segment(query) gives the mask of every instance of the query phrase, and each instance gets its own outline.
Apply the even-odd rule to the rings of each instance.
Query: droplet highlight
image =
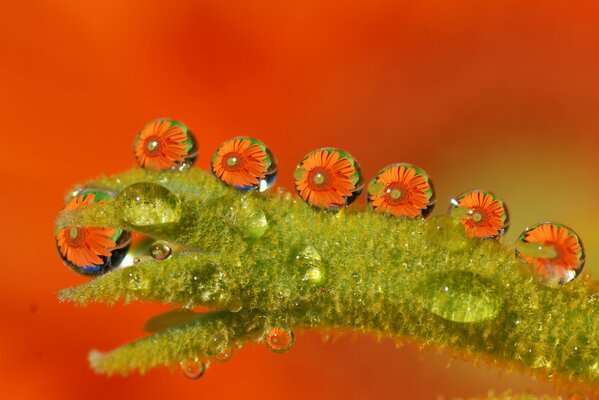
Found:
[[[267,334],[265,339],[265,343],[268,348],[272,351],[276,353],[284,353],[288,351],[293,347],[295,340],[295,335],[292,329],[286,328],[278,328],[278,327],[270,330]]]
[[[103,227],[66,227],[56,231],[55,238],[58,251],[64,263],[73,270],[81,275],[95,276],[103,274],[120,265],[126,255],[130,242],[130,233],[117,228]],[[81,189],[68,201],[62,210],[69,211],[75,211],[97,203],[102,203],[111,198],[111,193],[97,189]]]
[[[212,157],[211,166],[212,173],[224,183],[236,189],[244,191],[251,190],[262,192],[270,188],[275,182],[277,171],[277,165],[276,160],[269,148],[262,141],[248,137],[240,136],[226,141],[219,146]]]
[[[174,223],[179,220],[181,212],[181,203],[178,197],[166,188],[157,184],[144,182],[140,182],[129,186],[124,189],[116,196],[116,208],[122,220],[136,227],[143,227],[161,224]]]
[[[375,212],[392,215],[396,217],[407,217],[412,218],[428,216],[433,209],[436,201],[433,185],[427,173],[423,170],[410,164],[398,163],[386,167],[378,172],[368,185],[368,205]]]
[[[581,273],[585,263],[585,253],[583,245],[578,235],[570,228],[562,224],[550,222],[543,222],[527,228],[519,237],[516,244],[516,256],[529,263],[541,278],[542,282],[549,285],[569,283]]]
[[[155,170],[183,170],[191,167],[197,158],[198,152],[196,141],[193,135],[183,123],[172,119],[162,118],[147,123],[137,134],[134,140],[134,152],[137,163],[143,168]]]
[[[162,261],[170,257],[172,253],[172,249],[168,243],[163,241],[156,241],[151,245],[150,250],[150,254],[152,258],[158,261]]]
[[[460,220],[469,237],[473,238],[496,239],[500,238],[507,230],[509,226],[509,215],[507,207],[503,201],[497,196],[493,192],[481,190],[472,190],[461,194],[450,201],[451,205],[448,213]]]
[[[180,362],[180,368],[184,375],[193,380],[198,379],[203,376],[207,368],[207,364],[202,360],[198,356],[193,358],[187,359]]]
[[[305,156],[297,165],[294,175],[295,188],[302,199],[312,206],[323,209],[336,210],[350,205],[360,194],[364,186],[363,179],[359,164],[349,153],[333,148],[322,148],[313,151]]]

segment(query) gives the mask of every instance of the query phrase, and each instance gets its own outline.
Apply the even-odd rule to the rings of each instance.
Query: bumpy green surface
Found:
[[[194,169],[184,172],[154,172],[136,169],[120,175],[88,182],[85,186],[105,188],[120,193],[115,200],[75,212],[60,213],[56,226],[112,226],[147,234],[182,247],[165,261],[148,260],[129,268],[114,271],[83,285],[62,291],[59,298],[80,303],[148,300],[184,307],[208,306],[217,311],[194,318],[177,320],[157,333],[103,355],[94,352],[89,359],[96,371],[109,374],[142,371],[161,365],[172,365],[192,356],[211,357],[223,349],[259,339],[272,327],[334,327],[373,332],[392,337],[410,337],[422,343],[475,359],[480,357],[510,367],[526,367],[550,378],[557,377],[594,386],[599,383],[599,296],[596,283],[582,277],[562,287],[548,287],[540,284],[526,265],[516,261],[512,250],[493,241],[467,239],[457,219],[443,215],[429,221],[392,218],[368,212],[345,210],[337,213],[318,211],[282,191],[274,195],[235,192],[201,170]],[[157,183],[171,192],[149,185],[128,186],[138,182]]]

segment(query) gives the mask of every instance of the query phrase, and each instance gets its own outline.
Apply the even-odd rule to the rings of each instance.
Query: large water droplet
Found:
[[[573,280],[581,273],[585,263],[585,252],[581,241],[577,234],[569,227],[557,223],[545,222],[529,227],[521,234],[516,243],[516,256],[528,262],[542,278],[542,282],[548,285],[564,284]]]
[[[420,297],[420,304],[434,314],[447,320],[457,322],[478,322],[495,318],[502,306],[504,300],[497,294],[493,285],[480,276],[467,271],[452,271],[431,274],[428,278],[419,285],[417,293]]]
[[[141,182],[127,187],[117,195],[116,202],[117,209],[122,220],[134,226],[142,227],[160,224],[174,223],[179,220],[181,212],[181,203],[178,197],[164,187],[153,183]]]
[[[251,241],[260,239],[265,234],[268,229],[268,221],[264,212],[260,209],[253,206],[248,198],[242,198],[237,205],[234,204],[228,217],[230,223],[234,225],[235,229],[242,235],[244,239]]]
[[[152,257],[156,260],[161,261],[166,259],[172,254],[172,250],[168,243],[161,241],[156,241],[151,245],[150,249],[150,253]]]
[[[265,339],[265,343],[268,348],[272,351],[276,353],[284,353],[290,350],[294,346],[295,336],[293,330],[286,328],[278,328],[278,327],[270,330],[267,334]]]
[[[194,357],[180,362],[180,366],[182,371],[188,378],[193,379],[198,379],[203,376],[207,368],[207,364],[202,360],[198,357]]]
[[[432,243],[448,250],[451,252],[460,252],[465,250],[468,245],[468,240],[463,226],[458,218],[446,215],[439,215],[434,217],[427,223],[426,230],[427,236]]]

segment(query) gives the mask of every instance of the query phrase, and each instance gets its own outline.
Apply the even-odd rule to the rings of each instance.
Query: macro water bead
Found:
[[[286,328],[280,328],[272,328],[267,334],[265,338],[265,343],[268,348],[272,351],[276,353],[284,353],[288,351],[293,347],[295,340],[295,335],[292,329]]]
[[[226,141],[220,145],[213,155],[211,163],[211,170],[215,176],[228,185],[239,190],[257,190],[261,192],[266,190],[272,186],[276,178],[277,166],[276,160],[269,149],[260,141],[252,138],[239,136]]]
[[[363,179],[358,162],[348,153],[334,148],[322,148],[313,151],[304,157],[299,163],[294,174],[296,189],[301,198],[314,207],[326,209],[336,209],[350,205],[363,190]]]
[[[495,239],[501,237],[507,230],[509,226],[509,214],[506,206],[504,202],[492,192],[481,190],[472,190],[461,194],[456,198],[452,199],[449,211],[450,215],[460,219],[469,237],[474,238],[480,238]]]
[[[78,273],[85,275],[100,275],[119,265],[126,254],[130,237],[129,233],[120,229],[101,227],[65,227],[56,232],[56,242],[58,250],[65,264]],[[89,206],[95,203],[101,203],[112,196],[108,193],[100,190],[82,190],[73,196],[64,207],[62,211],[75,211]]]
[[[577,234],[570,228],[561,224],[549,222],[543,222],[528,228],[520,235],[516,244],[516,255],[533,266],[538,274],[545,278],[548,283],[566,283],[577,277],[583,269],[585,261],[585,254],[583,245]]]
[[[433,210],[435,203],[435,195],[432,183],[426,173],[421,169],[409,164],[403,163],[389,165],[378,172],[368,185],[368,203],[375,212],[390,214],[397,217],[404,216],[412,218],[419,217],[425,217]]]
[[[191,167],[196,160],[198,152],[196,142],[194,136],[183,123],[170,119],[157,119],[146,124],[136,136],[134,142],[134,151],[135,157],[139,165],[143,168],[155,170],[177,169],[182,170]]]

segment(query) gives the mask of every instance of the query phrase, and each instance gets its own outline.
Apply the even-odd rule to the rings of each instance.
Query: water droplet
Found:
[[[120,265],[124,258],[130,245],[130,233],[117,228],[103,227],[67,227],[57,230],[55,237],[57,249],[64,263],[73,270],[83,275],[95,276],[103,274]],[[97,203],[101,203],[111,198],[111,193],[98,189],[83,189],[75,191],[62,210],[73,211],[84,208]]]
[[[507,230],[509,226],[509,215],[507,207],[503,201],[492,192],[480,190],[472,190],[461,194],[456,198],[452,199],[449,214],[460,220],[469,237],[474,238],[497,239],[501,237]]]
[[[182,371],[188,378],[193,379],[198,379],[203,376],[207,368],[207,364],[202,360],[198,357],[194,357],[180,362],[180,367]]]
[[[231,207],[231,211],[228,216],[228,220],[243,237],[243,238],[251,241],[260,239],[268,230],[268,221],[265,214],[261,209],[253,207],[249,200],[243,197],[237,207]]]
[[[252,138],[239,136],[226,141],[219,146],[212,157],[211,166],[212,173],[223,182],[232,187],[239,190],[256,190],[261,192],[266,190],[272,186],[276,178],[277,168],[276,160],[270,150],[260,141]]]
[[[321,256],[315,248],[311,246],[306,246],[295,255],[295,260],[300,273],[303,274],[302,280],[315,284],[321,282],[324,276],[324,272],[322,268],[322,263]]]
[[[561,224],[549,222],[544,222],[527,228],[520,236],[516,243],[516,256],[528,262],[541,277],[541,281],[547,285],[564,284],[573,280],[581,273],[585,262],[585,254],[583,245],[577,234],[570,228]]]
[[[428,216],[434,207],[436,199],[432,182],[425,171],[410,164],[398,163],[387,166],[378,172],[368,185],[368,203],[371,209],[377,212],[392,215],[397,217],[404,216],[412,218]]]
[[[150,249],[150,253],[152,257],[156,260],[161,261],[167,259],[171,255],[172,251],[171,247],[166,242],[162,241],[156,241],[151,245]]]
[[[206,349],[206,354],[209,356],[215,356],[223,351],[227,347],[228,343],[228,336],[225,330],[222,332],[218,332],[213,335],[209,340]]]
[[[423,307],[438,316],[447,320],[457,322],[476,322],[494,319],[502,307],[503,301],[496,292],[493,285],[482,277],[467,271],[452,271],[432,274],[418,286],[417,294]]]
[[[196,159],[198,154],[198,149],[194,136],[183,123],[172,119],[162,118],[150,122],[145,125],[136,136],[134,140],[134,152],[137,163],[143,168],[158,170],[174,169],[175,170],[183,170],[192,166]]]
[[[286,328],[272,328],[267,334],[265,339],[265,343],[268,348],[272,351],[276,353],[284,353],[290,350],[294,346],[295,336],[293,330]]]
[[[215,360],[216,360],[220,362],[225,362],[231,359],[232,357],[233,351],[231,347],[225,347],[222,351],[215,356],[214,355]]]
[[[159,224],[174,223],[179,220],[181,212],[181,203],[177,196],[164,187],[153,183],[139,182],[127,187],[117,195],[116,202],[116,206],[122,220],[134,226],[143,227]]]
[[[426,230],[427,235],[431,242],[451,252],[460,252],[465,250],[468,246],[468,240],[463,226],[458,218],[446,215],[439,215],[434,217],[427,223]]]
[[[306,155],[299,163],[294,174],[295,187],[301,198],[311,205],[317,208],[335,210],[350,205],[362,191],[364,184],[359,164],[349,153],[333,148],[322,148],[313,151]]]
[[[307,297],[295,297],[291,302],[290,307],[290,311],[293,316],[297,318],[301,318],[305,317],[308,312],[311,308],[311,300]]]

